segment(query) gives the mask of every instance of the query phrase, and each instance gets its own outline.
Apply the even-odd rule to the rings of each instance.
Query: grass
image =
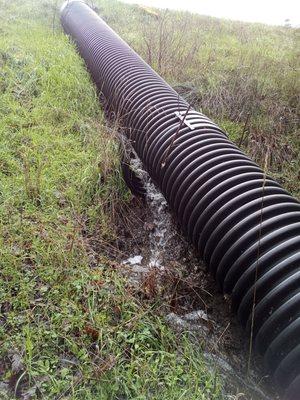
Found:
[[[220,379],[204,363],[200,345],[195,346],[187,335],[173,332],[164,322],[161,302],[157,299],[139,300],[119,273],[115,264],[91,248],[89,239],[97,232],[102,240],[113,240],[116,234],[115,221],[130,197],[120,176],[118,144],[112,132],[105,125],[97,94],[81,59],[60,29],[56,0],[0,0],[0,395],[0,399],[91,399],[218,400],[223,398]],[[259,162],[264,165],[266,152],[270,155],[267,167],[294,195],[299,196],[299,161],[300,147],[297,104],[298,94],[296,49],[299,32],[294,29],[226,21],[178,12],[154,12],[109,0],[97,0],[92,2],[111,25],[175,87],[229,131],[231,137]]]
[[[129,198],[119,172],[119,154],[117,142],[105,126],[95,90],[80,58],[60,29],[58,20],[54,13],[56,1],[19,0],[10,1],[0,0],[1,34],[0,40],[0,234],[0,399],[7,399],[158,399],[198,399],[209,400],[222,398],[219,380],[215,373],[209,372],[203,361],[201,347],[194,347],[186,335],[173,333],[164,322],[160,312],[161,304],[155,301],[140,302],[131,292],[127,284],[110,262],[100,254],[96,258],[88,240],[96,228],[104,241],[115,237],[114,217]]]

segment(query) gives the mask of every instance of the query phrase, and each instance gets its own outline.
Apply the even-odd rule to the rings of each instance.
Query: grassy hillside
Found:
[[[56,10],[60,2],[56,0],[0,0],[0,399],[140,399],[166,400],[189,399],[216,400],[222,398],[220,381],[215,373],[208,371],[199,348],[193,346],[185,335],[175,334],[165,325],[161,311],[161,303],[151,300],[142,302],[134,296],[112,262],[91,249],[89,238],[97,232],[100,241],[114,239],[116,219],[130,199],[120,175],[118,145],[111,130],[106,127],[94,88],[82,61],[61,30]],[[219,122],[245,150],[270,170],[295,194],[299,196],[299,135],[297,131],[297,30],[238,23],[176,12],[151,11],[109,0],[91,2],[111,25],[157,70],[197,107]]]
[[[54,11],[57,2],[26,0],[0,0],[0,297],[0,395],[1,399],[147,399],[221,399],[220,387],[215,374],[207,371],[200,350],[193,348],[185,336],[177,336],[166,326],[159,314],[160,305],[152,302],[141,303],[131,293],[126,283],[119,275],[112,264],[100,254],[94,254],[89,245],[89,237],[93,234],[95,225],[100,233],[99,241],[114,238],[114,215],[118,214],[129,197],[119,173],[118,147],[111,132],[106,129],[94,88],[80,58],[61,31]]]

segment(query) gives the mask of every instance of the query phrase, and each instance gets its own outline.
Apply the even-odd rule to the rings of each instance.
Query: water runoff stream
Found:
[[[249,341],[245,340],[245,334],[241,329],[230,309],[230,301],[219,292],[215,283],[207,273],[205,267],[197,257],[192,247],[182,238],[169,210],[166,200],[157,189],[144,169],[139,159],[135,157],[130,160],[130,166],[136,175],[141,179],[146,190],[145,201],[133,206],[133,217],[137,222],[132,225],[129,232],[124,233],[124,241],[126,258],[119,260],[123,271],[131,285],[138,287],[152,274],[158,284],[164,285],[166,276],[176,276],[178,291],[177,296],[178,300],[175,306],[166,307],[165,318],[168,324],[176,331],[187,331],[191,333],[191,340],[204,345],[204,356],[208,365],[213,371],[217,370],[225,383],[224,392],[224,399],[255,400],[270,400],[279,399],[275,394],[271,394],[268,378],[262,375],[260,360],[256,360],[253,354],[249,364]],[[164,293],[167,302],[172,303],[170,293]]]

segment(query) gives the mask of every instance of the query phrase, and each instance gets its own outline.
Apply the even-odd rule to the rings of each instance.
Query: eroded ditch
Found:
[[[204,356],[209,367],[220,374],[225,382],[224,389],[224,398],[228,399],[251,400],[274,400],[279,398],[272,390],[268,376],[262,376],[261,360],[257,356],[249,354],[249,340],[238,324],[235,317],[231,311],[229,299],[222,295],[213,279],[207,274],[205,266],[197,257],[193,249],[180,234],[170,212],[163,196],[156,188],[137,160],[133,160],[133,167],[142,179],[146,188],[146,197],[145,202],[134,197],[131,204],[118,227],[118,240],[109,249],[103,249],[111,259],[119,265],[119,269],[137,293],[142,292],[142,296],[149,297],[162,296],[164,305],[164,317],[167,323],[176,331],[188,331],[195,346],[200,345],[204,348]]]

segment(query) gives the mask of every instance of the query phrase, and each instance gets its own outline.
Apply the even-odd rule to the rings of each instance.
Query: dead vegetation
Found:
[[[230,138],[238,144],[263,167],[265,152],[270,152],[268,172],[276,177],[296,196],[300,196],[299,187],[295,183],[299,178],[300,135],[299,130],[300,113],[299,106],[299,30],[287,26],[279,27],[222,20],[188,13],[165,10],[155,10],[155,15],[147,13],[134,6],[123,7],[114,1],[113,3],[102,0],[100,4],[100,13],[138,52],[141,56],[185,97],[196,109],[200,110],[220,124],[222,128],[228,131]]]

